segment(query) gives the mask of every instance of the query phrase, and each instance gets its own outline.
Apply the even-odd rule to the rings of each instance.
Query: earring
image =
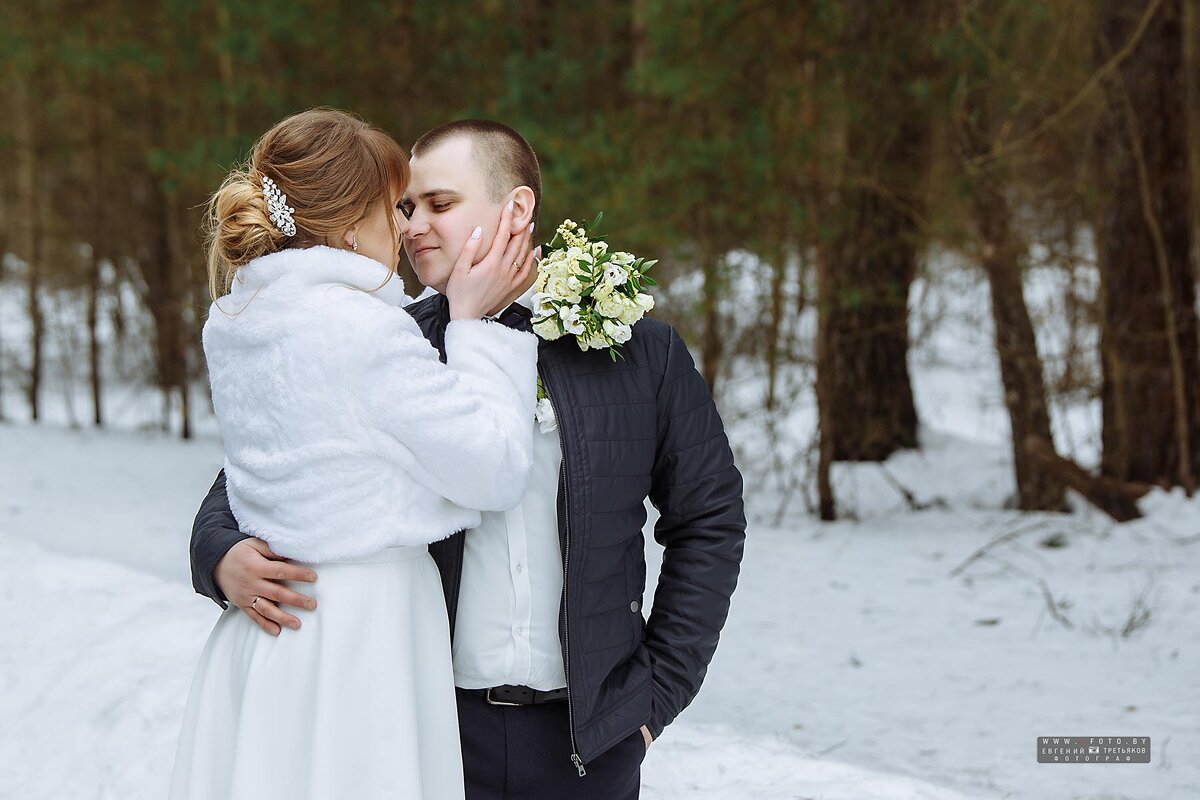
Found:
[[[352,242],[352,250],[355,252],[359,251],[358,250],[358,243],[356,239],[355,238]]]

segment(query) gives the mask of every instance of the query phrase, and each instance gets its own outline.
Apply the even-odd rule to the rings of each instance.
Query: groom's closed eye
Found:
[[[428,192],[421,195],[420,199],[428,204],[430,210],[435,213],[440,213],[446,211],[453,206],[458,199],[457,195],[443,191],[436,192]]]

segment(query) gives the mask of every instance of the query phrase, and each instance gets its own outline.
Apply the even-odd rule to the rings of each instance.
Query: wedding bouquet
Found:
[[[594,234],[603,217],[600,212],[591,224],[583,225],[567,219],[559,227],[540,263],[533,298],[533,330],[540,338],[550,341],[572,334],[581,350],[607,349],[614,362],[618,357],[618,348],[630,339],[632,326],[655,306],[653,297],[641,289],[657,283],[645,274],[658,261],[639,258],[628,252],[610,252],[604,237]]]

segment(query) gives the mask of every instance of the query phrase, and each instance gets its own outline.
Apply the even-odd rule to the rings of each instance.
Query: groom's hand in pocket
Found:
[[[313,571],[290,563],[274,552],[264,540],[249,537],[231,547],[214,568],[214,580],[227,599],[235,604],[263,630],[273,635],[279,635],[282,626],[299,629],[300,621],[279,606],[286,605],[311,610],[316,609],[316,601],[285,586],[284,581],[315,583],[317,576]]]

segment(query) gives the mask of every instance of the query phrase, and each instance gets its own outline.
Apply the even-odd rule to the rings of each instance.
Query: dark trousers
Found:
[[[563,700],[534,706],[510,707],[488,705],[482,696],[458,690],[457,699],[466,787],[466,800],[637,800],[640,788],[640,769],[646,750],[642,733],[638,730],[586,765],[586,775],[582,778],[572,763],[567,702]]]

